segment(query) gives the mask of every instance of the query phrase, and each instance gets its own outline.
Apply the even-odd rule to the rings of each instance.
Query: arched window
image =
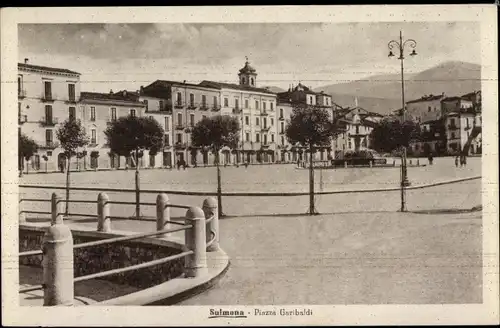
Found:
[[[251,82],[252,87],[254,84],[254,80],[252,77],[250,80]]]
[[[242,77],[241,79],[243,85],[244,83],[245,85],[246,81],[245,77]]]

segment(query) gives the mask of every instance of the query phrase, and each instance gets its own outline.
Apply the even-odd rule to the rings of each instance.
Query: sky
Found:
[[[388,41],[399,38],[399,30],[403,31],[404,39],[411,38],[417,41],[417,56],[405,59],[405,72],[415,73],[447,61],[461,61],[480,64],[480,29],[476,22],[403,22],[397,23],[288,23],[275,24],[265,23],[239,24],[20,24],[18,30],[18,61],[23,62],[26,57],[31,64],[69,69],[81,73],[82,91],[106,92],[125,89],[133,91],[160,79],[197,83],[205,79],[224,82],[237,83],[237,71],[244,66],[246,56],[258,73],[257,86],[276,86],[286,89],[292,84],[302,83],[313,88],[360,79],[372,75],[400,73],[399,61],[394,58],[388,58]]]

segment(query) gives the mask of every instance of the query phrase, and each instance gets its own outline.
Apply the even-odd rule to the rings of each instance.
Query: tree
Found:
[[[372,131],[370,135],[373,149],[380,152],[391,152],[402,148],[403,147],[408,147],[411,140],[415,140],[419,138],[420,132],[420,128],[418,124],[412,121],[406,121],[402,123],[398,120],[382,120]]]
[[[204,149],[210,149],[215,156],[215,162],[217,170],[217,193],[219,213],[219,217],[223,216],[222,206],[221,183],[220,160],[220,152],[223,147],[227,147],[234,150],[237,146],[239,141],[240,127],[238,118],[226,115],[218,115],[213,117],[203,119],[197,123],[193,129],[191,136],[191,142],[193,147],[201,147]]]
[[[18,146],[19,166],[19,176],[21,177],[22,176],[24,160],[29,161],[29,160],[38,150],[38,145],[35,141],[24,134],[20,133],[22,134],[19,134]],[[27,166],[27,171],[28,169],[28,164]]]
[[[314,201],[314,179],[313,156],[315,152],[315,147],[321,146],[330,145],[332,138],[336,136],[341,130],[339,122],[340,117],[334,119],[330,118],[327,110],[319,107],[294,107],[290,118],[287,123],[287,127],[285,133],[290,144],[299,144],[309,150],[309,175],[310,203],[308,213],[309,215],[318,214],[315,208]]]
[[[70,183],[70,171],[71,157],[76,155],[76,151],[79,147],[83,147],[89,143],[89,139],[85,132],[80,120],[70,119],[64,121],[57,131],[56,134],[59,141],[64,152],[67,163],[66,172],[66,204],[65,215],[69,215],[69,205]]]
[[[135,168],[136,216],[138,220],[140,217],[140,190],[139,167],[139,158],[141,158],[145,150],[149,150],[149,155],[156,155],[159,150],[163,148],[164,130],[155,119],[148,117],[137,117],[132,115],[125,117],[119,117],[116,121],[112,122],[104,132],[106,136],[111,152],[131,159]]]

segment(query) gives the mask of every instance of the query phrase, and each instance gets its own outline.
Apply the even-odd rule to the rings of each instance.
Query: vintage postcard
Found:
[[[452,6],[313,6],[106,8],[7,8],[1,10],[2,234],[2,323],[6,325],[43,326],[143,325],[168,326],[482,324],[499,324],[498,123],[497,11],[494,5]]]

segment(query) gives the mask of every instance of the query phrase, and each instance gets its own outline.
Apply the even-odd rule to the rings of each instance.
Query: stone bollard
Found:
[[[169,224],[170,218],[170,207],[168,206],[170,203],[168,196],[164,193],[160,193],[157,197],[156,202],[156,230],[159,231],[172,228],[170,222]],[[165,234],[160,234],[162,235],[157,235],[157,238],[162,238],[166,236]]]
[[[369,161],[369,167],[372,168],[373,166],[373,161]]]
[[[215,238],[212,244],[207,247],[207,251],[211,252],[219,250],[219,228],[218,213],[217,202],[215,198],[209,197],[204,200],[202,209],[205,215],[206,221],[212,217],[214,218],[206,225],[206,241],[207,243],[211,241],[213,237]],[[213,232],[216,236],[211,236]]]
[[[206,241],[206,229],[205,216],[203,210],[198,207],[192,207],[187,210],[185,220],[186,225],[191,225],[192,228],[185,230],[185,244],[188,250],[194,251],[193,253],[185,257],[185,273],[186,277],[198,277],[207,273]]]
[[[61,221],[63,221],[63,213],[64,215],[63,206],[63,202],[60,196],[55,193],[53,193],[51,199],[51,225],[53,225],[60,220]]]
[[[419,159],[417,159],[417,164],[415,165],[420,166],[419,161]]]
[[[397,166],[396,165],[396,163],[394,159],[393,161],[393,167]]]
[[[110,206],[109,202],[109,198],[106,193],[102,192],[98,195],[97,205],[98,209],[98,222],[97,231],[102,232],[111,232]]]
[[[409,164],[412,165],[412,160],[410,158]]]
[[[347,162],[348,161],[344,161],[344,168],[347,168],[348,167]]]
[[[74,279],[73,256],[73,237],[70,229],[64,224],[62,212],[59,205],[61,199],[54,193],[52,196],[52,216],[53,220],[51,225],[45,233],[42,241],[43,261],[42,259],[43,273],[44,295],[44,306],[55,306],[59,305],[72,306],[74,299]]]

